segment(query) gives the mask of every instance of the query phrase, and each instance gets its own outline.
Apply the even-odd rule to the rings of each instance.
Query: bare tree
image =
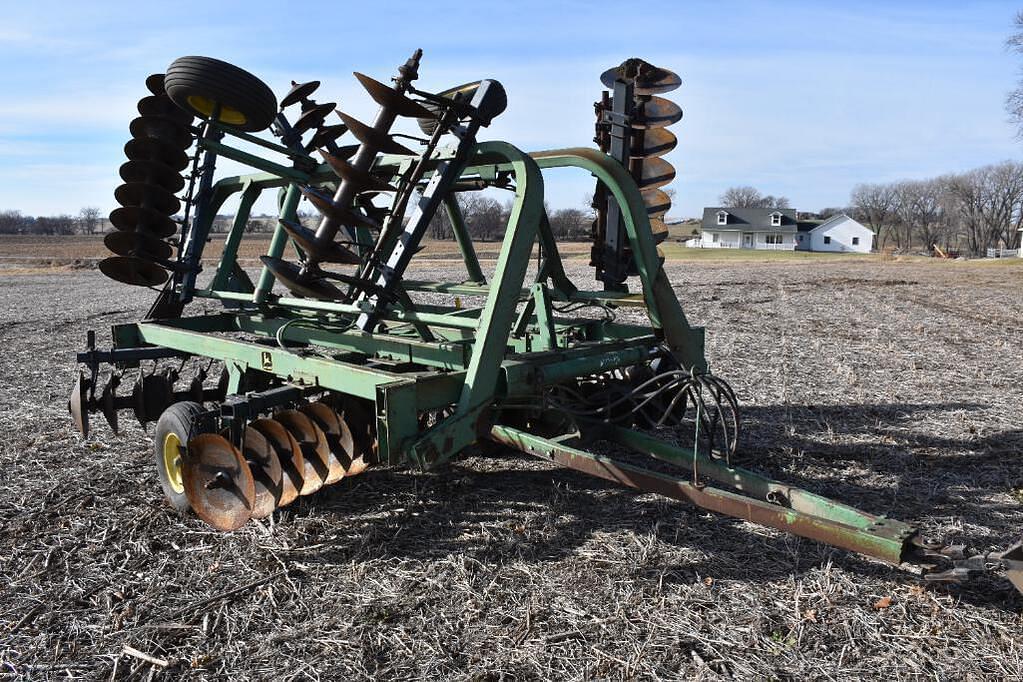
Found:
[[[763,198],[759,190],[751,186],[737,186],[728,188],[719,198],[719,203],[724,207],[750,208],[759,207]]]
[[[892,236],[891,231],[895,214],[895,192],[892,185],[863,183],[855,186],[851,192],[850,202],[857,219],[865,223],[877,235],[878,249],[883,249],[886,245],[888,238]]]
[[[572,240],[589,238],[593,216],[582,210],[573,208],[555,210],[548,216],[551,230],[553,237]]]
[[[1021,73],[1015,88],[1007,94],[1005,106],[1010,118],[1017,128],[1017,135],[1023,138],[1023,73]],[[1006,48],[1023,55],[1023,11],[1018,11],[1014,19],[1015,32],[1006,40]]]
[[[944,180],[940,179],[930,180],[910,180],[899,182],[894,186],[896,201],[895,212],[899,219],[896,229],[900,246],[907,249],[912,247],[914,241],[930,251],[937,242],[943,241],[942,236],[945,229],[942,212],[942,196],[946,190]]]
[[[789,198],[782,196],[764,195],[758,190],[751,186],[738,186],[727,189],[719,198],[720,205],[727,207],[748,208],[790,208]]]
[[[83,207],[80,211],[77,219],[78,229],[81,233],[91,235],[97,232],[101,223],[102,213],[100,209],[95,207]]]
[[[1000,244],[1009,247],[1017,243],[1018,237],[1013,232],[1023,220],[1020,213],[1023,202],[1023,165],[1008,161],[998,164],[984,167],[950,178],[948,182],[949,191],[956,200],[959,226],[963,231],[970,254],[981,257],[987,249]]]

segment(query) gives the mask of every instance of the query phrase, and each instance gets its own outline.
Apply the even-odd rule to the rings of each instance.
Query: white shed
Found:
[[[851,252],[868,253],[872,251],[874,232],[845,214],[837,214],[822,223],[808,230],[801,230],[797,235],[797,250],[821,252]]]

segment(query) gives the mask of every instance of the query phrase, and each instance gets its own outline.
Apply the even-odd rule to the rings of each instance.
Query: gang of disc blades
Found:
[[[144,231],[122,231],[118,230],[106,234],[104,238],[104,245],[113,253],[120,256],[129,256],[133,255],[153,260],[168,260],[173,252],[171,245]]]
[[[338,110],[337,113],[354,137],[374,150],[379,153],[403,155],[416,155],[412,150],[393,140],[390,135],[366,124]]]
[[[675,103],[667,99],[659,97],[652,97],[644,102],[641,109],[637,106],[637,111],[630,117],[630,124],[632,128],[645,129],[662,128],[673,124],[681,119],[683,115],[681,108]]]
[[[181,203],[171,192],[155,184],[143,182],[126,182],[115,189],[115,198],[121,205],[126,207],[130,206],[150,208],[158,212],[168,216],[176,214],[180,209]]]
[[[370,77],[358,72],[353,73],[377,104],[385,109],[403,117],[418,118],[430,118],[434,116],[434,112],[425,108],[402,93]]]
[[[191,146],[192,140],[192,135],[188,128],[172,118],[164,116],[141,116],[132,120],[129,129],[133,137],[156,139],[184,150]]]
[[[274,414],[274,420],[278,421],[295,439],[300,445],[304,458],[305,468],[303,474],[303,480],[307,482],[314,481],[315,487],[311,488],[310,493],[325,484],[329,474],[330,454],[324,433],[307,416],[296,410],[282,410]],[[309,494],[305,491],[311,486],[303,486],[302,494]]]
[[[292,87],[279,104],[281,109],[286,108],[300,101],[309,97],[320,85],[320,80],[307,81],[309,82],[299,83],[292,82]]]
[[[274,449],[282,470],[281,489],[277,505],[281,507],[289,505],[301,494],[309,494],[303,491],[305,463],[300,444],[295,439],[280,423],[271,419],[261,418],[250,423],[249,427],[261,433]],[[310,481],[310,486],[315,482]]]
[[[248,465],[253,477],[255,494],[251,518],[260,519],[270,515],[277,507],[281,495],[284,475],[275,448],[261,432],[250,425],[243,430],[241,453]]]
[[[200,434],[187,443],[187,454],[182,463],[182,477],[186,495],[191,507],[199,518],[218,530],[229,531],[239,529],[251,516],[255,501],[255,483],[248,465],[239,451],[227,439],[217,434]]]
[[[153,209],[135,206],[129,206],[116,209],[108,216],[115,229],[129,231],[141,230],[160,238],[165,238],[174,235],[177,229],[177,223],[170,217]]]
[[[355,253],[339,243],[332,241],[324,248],[315,242],[315,232],[294,221],[280,219],[279,221],[289,235],[299,246],[305,252],[322,262],[357,265],[361,263],[359,256]]]
[[[126,143],[124,147],[125,156],[130,160],[150,160],[160,162],[179,172],[183,170],[188,166],[189,158],[185,151],[166,142],[151,138],[133,138]]]
[[[141,182],[155,184],[172,193],[176,193],[184,187],[185,182],[181,174],[169,166],[158,161],[148,160],[130,160],[122,164],[119,170],[120,177],[126,182]]]
[[[168,280],[168,273],[162,268],[151,261],[137,256],[113,256],[100,261],[98,267],[103,274],[110,278],[123,283],[131,285],[153,287],[161,285]]]

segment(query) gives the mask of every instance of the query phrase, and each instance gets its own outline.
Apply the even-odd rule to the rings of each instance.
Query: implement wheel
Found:
[[[257,132],[266,129],[272,123],[277,111],[276,98],[268,86],[249,72],[226,62],[202,56],[187,56],[176,59],[168,68],[164,81],[166,92],[173,102],[186,111],[205,119],[211,118],[219,106],[218,121],[242,131]]]
[[[210,431],[199,417],[206,410],[197,402],[185,401],[172,404],[162,414],[157,422],[154,440],[154,457],[160,482],[165,496],[172,507],[181,512],[186,512],[191,508],[186,496],[182,472],[182,464],[188,442],[197,436]]]

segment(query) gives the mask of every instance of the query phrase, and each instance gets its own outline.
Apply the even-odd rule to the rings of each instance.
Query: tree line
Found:
[[[102,212],[96,207],[86,207],[81,209],[77,215],[61,214],[50,216],[34,216],[23,215],[19,210],[0,210],[0,234],[64,235],[79,234],[95,234],[101,231],[104,222]]]
[[[958,174],[950,174],[923,180],[906,180],[889,183],[870,183],[857,185],[852,191],[850,200],[852,216],[876,232],[878,249],[893,248],[904,251],[915,248],[923,248],[931,251],[937,246],[945,250],[962,251],[973,256],[983,256],[989,248],[1018,248],[1020,244],[1020,229],[1023,225],[1023,164],[1011,161],[1005,161]]]

